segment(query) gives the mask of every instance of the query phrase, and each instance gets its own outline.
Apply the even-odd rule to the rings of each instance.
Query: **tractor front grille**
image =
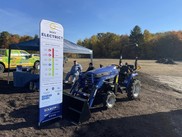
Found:
[[[95,77],[94,74],[88,74],[86,75],[85,84],[86,86],[91,87],[97,83],[98,79],[98,78]]]
[[[86,75],[85,84],[86,86],[91,87],[94,83],[94,78],[93,74],[88,74]]]

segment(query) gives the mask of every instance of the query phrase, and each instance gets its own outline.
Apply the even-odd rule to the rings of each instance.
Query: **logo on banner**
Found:
[[[54,23],[50,23],[50,25],[49,25],[51,30],[54,30],[61,31],[60,25],[59,27],[58,25]]]

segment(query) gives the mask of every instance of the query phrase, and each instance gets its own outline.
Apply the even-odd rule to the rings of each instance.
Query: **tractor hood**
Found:
[[[92,74],[96,77],[101,77],[106,76],[117,75],[119,73],[116,67],[117,66],[112,65],[111,66],[107,66],[102,68],[97,68],[99,69],[92,70],[86,73],[88,75]]]

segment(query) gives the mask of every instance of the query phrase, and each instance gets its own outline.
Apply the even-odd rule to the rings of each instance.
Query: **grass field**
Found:
[[[141,66],[141,68],[139,71],[150,75],[154,80],[159,81],[181,92],[182,92],[182,62],[175,62],[177,63],[176,65],[164,64],[155,63],[155,60],[139,60],[137,64]],[[116,59],[94,59],[93,61],[95,68],[99,68],[100,63],[101,64],[104,66],[110,65],[113,64],[118,64],[120,60]],[[88,67],[88,65],[90,61],[90,59],[76,59],[82,66],[84,72]],[[65,73],[69,72],[74,60],[76,60],[70,58],[66,64],[64,66],[64,71]],[[7,73],[3,73],[5,74],[0,74],[0,79],[6,80],[7,78]],[[130,64],[134,64],[134,60],[123,60],[123,63],[127,62]],[[10,73],[10,79],[12,79],[12,73]]]
[[[141,66],[140,72],[146,73],[150,75],[157,81],[159,81],[170,86],[171,87],[177,90],[182,91],[182,62],[177,62],[176,61],[177,65],[163,64],[155,63],[155,60],[139,60],[137,64]],[[112,64],[118,64],[120,60],[116,59],[94,59],[93,61],[95,68],[99,68],[100,63],[101,64],[105,66]],[[83,71],[85,71],[87,68],[90,61],[90,59],[76,59],[83,67]],[[64,72],[68,72],[70,69],[73,63],[73,60],[76,60],[74,59],[69,59],[64,68]],[[123,60],[123,63],[127,62],[130,64],[134,64],[134,60]]]

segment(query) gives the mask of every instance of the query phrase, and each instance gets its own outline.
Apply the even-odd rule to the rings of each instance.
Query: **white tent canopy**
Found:
[[[63,52],[65,53],[69,53],[84,54],[92,54],[92,50],[89,49],[82,46],[76,44],[65,39],[64,38],[64,43]]]

